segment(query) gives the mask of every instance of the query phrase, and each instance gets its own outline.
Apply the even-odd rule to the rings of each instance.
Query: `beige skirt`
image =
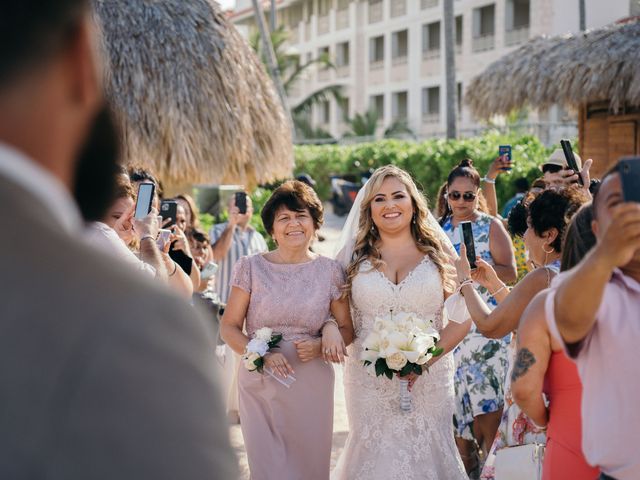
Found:
[[[329,480],[333,419],[334,372],[332,365],[325,363],[321,357],[306,363],[299,361],[293,342],[281,341],[276,351],[285,355],[295,372],[296,381],[288,389],[266,374],[248,371],[241,365],[238,379],[240,419],[252,480]]]

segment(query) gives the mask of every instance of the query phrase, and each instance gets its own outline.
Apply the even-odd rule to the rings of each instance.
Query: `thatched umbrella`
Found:
[[[616,24],[600,29],[577,34],[550,38],[538,37],[493,63],[483,72],[472,80],[466,91],[466,100],[476,118],[488,118],[497,114],[506,114],[527,105],[539,110],[557,104],[574,107],[599,101],[608,101],[610,109],[615,112],[627,105],[640,106],[640,23],[635,19],[629,22]]]
[[[215,3],[204,0],[93,0],[102,34],[108,62],[107,83],[108,94],[124,130],[126,162],[151,166],[168,185],[200,183],[244,183],[250,185],[285,177],[291,174],[293,163],[293,151],[290,127],[272,84],[260,61]]]

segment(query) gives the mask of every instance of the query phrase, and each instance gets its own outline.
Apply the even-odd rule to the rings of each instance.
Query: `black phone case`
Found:
[[[245,214],[247,212],[247,208],[246,195],[244,192],[236,192],[235,199],[236,206],[241,214]]]
[[[476,261],[476,255],[472,227],[471,223],[462,223],[462,241],[464,242],[466,249],[467,258],[472,269],[477,268]]]
[[[584,184],[582,177],[580,174],[581,171],[578,166],[570,143],[568,140],[561,140],[560,142],[568,167],[575,172],[578,173],[578,180],[581,185],[585,185]]]
[[[164,228],[172,226],[176,223],[177,209],[177,202],[171,201],[163,201],[161,204],[161,215],[164,221],[168,218],[172,219],[170,223],[164,226]]]
[[[625,202],[636,202],[640,203],[640,157],[627,157],[620,160],[618,167],[622,185],[623,195]]]

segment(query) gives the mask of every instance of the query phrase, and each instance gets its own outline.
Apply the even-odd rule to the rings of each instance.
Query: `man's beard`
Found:
[[[109,107],[105,106],[97,115],[92,125],[86,142],[79,155],[75,174],[74,191],[74,196],[84,220],[88,222],[99,221],[103,219],[108,209],[115,200],[116,177],[119,173],[120,140],[114,119]]]

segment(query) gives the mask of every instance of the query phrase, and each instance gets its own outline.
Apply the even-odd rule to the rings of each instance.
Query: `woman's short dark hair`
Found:
[[[562,252],[562,237],[568,225],[572,218],[578,210],[587,200],[585,195],[578,187],[570,186],[566,188],[546,190],[538,195],[531,203],[528,208],[531,226],[539,237],[552,228],[556,228],[559,234],[550,246],[557,252]]]
[[[210,243],[210,239],[207,233],[197,227],[193,227],[187,231],[187,236],[196,242],[201,243]]]
[[[585,256],[596,244],[596,238],[592,230],[593,212],[593,205],[590,203],[582,206],[574,216],[566,231],[563,242],[561,262],[561,270],[563,271],[571,269],[581,261]]]
[[[314,190],[303,182],[296,180],[291,180],[284,183],[275,190],[264,206],[261,212],[261,216],[265,229],[270,235],[273,234],[273,224],[277,212],[282,206],[292,211],[301,211],[308,210],[312,218],[316,230],[320,228],[324,221],[323,211],[323,207],[321,202]]]
[[[128,178],[120,174],[116,175],[114,190],[114,199],[118,200],[122,198],[129,198],[135,201],[136,197],[136,193],[134,188],[128,179]]]

